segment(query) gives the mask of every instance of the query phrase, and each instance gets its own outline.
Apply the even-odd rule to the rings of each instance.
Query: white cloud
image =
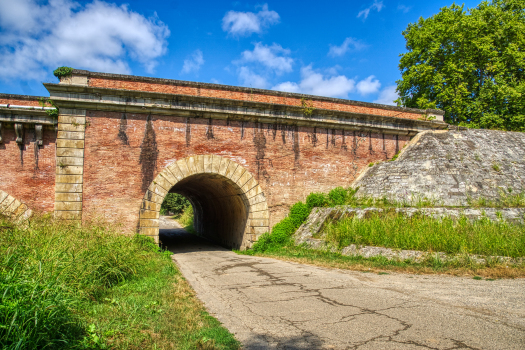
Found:
[[[321,73],[313,71],[311,64],[301,69],[301,80],[299,83],[291,82],[284,82],[273,87],[272,89],[275,90],[316,95],[323,96],[347,98],[350,92],[354,91],[355,87],[355,81],[343,75],[338,75],[326,76]]]
[[[365,79],[360,81],[356,86],[357,90],[361,95],[365,95],[378,92],[381,85],[379,81],[380,80],[377,80],[373,74]]]
[[[372,101],[375,103],[389,105],[396,105],[396,103],[392,102],[395,100],[399,97],[396,91],[396,85],[392,85],[392,86],[385,87],[380,93],[378,97],[375,101]]]
[[[377,10],[377,12],[380,12],[384,6],[383,3],[383,1],[380,1],[374,0],[374,3],[370,6],[367,8],[363,10],[358,13],[357,18],[362,17],[363,17],[363,20],[366,20],[371,10]]]
[[[249,67],[248,67],[243,66],[239,68],[239,78],[244,86],[246,86],[256,88],[267,88],[268,84],[266,78],[253,72]]]
[[[127,60],[132,59],[142,64],[148,72],[152,72],[157,64],[156,60],[166,52],[167,46],[166,38],[170,35],[168,27],[155,18],[147,18],[130,10],[125,6],[119,6],[96,0],[84,6],[70,0],[51,0],[43,4],[36,0],[21,0],[17,1],[0,1],[0,78],[7,79],[11,78],[44,79],[48,76],[50,70],[63,65],[99,71],[118,73],[131,73]]]
[[[344,41],[340,46],[330,45],[330,47],[328,55],[333,57],[342,56],[347,52],[350,50],[354,50],[357,51],[362,49],[366,47],[366,45],[357,40],[350,37],[349,37],[344,40]]]
[[[204,63],[205,61],[204,62],[202,51],[197,49],[193,52],[191,56],[184,60],[183,68],[182,69],[181,73],[185,74],[193,72],[198,72],[200,68]]]
[[[398,5],[397,9],[403,12],[404,13],[406,13],[410,11],[412,7],[410,6],[408,6],[400,4],[401,5]]]
[[[271,25],[279,22],[280,18],[277,12],[268,10],[268,5],[264,4],[258,13],[248,12],[229,11],[223,18],[222,25],[222,29],[233,36],[248,36],[254,33],[261,33],[263,30]]]
[[[290,55],[290,50],[282,48],[280,45],[274,43],[273,45],[269,46],[258,43],[254,43],[255,47],[252,51],[248,50],[242,52],[242,59],[233,63],[257,63],[275,72],[277,75],[281,75],[282,73],[291,72],[292,70],[293,59],[285,56]]]

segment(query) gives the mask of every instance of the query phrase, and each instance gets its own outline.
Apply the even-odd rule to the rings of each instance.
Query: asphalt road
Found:
[[[388,274],[383,275],[317,267],[259,257],[241,256],[178,229],[171,220],[161,219],[163,240],[174,254],[173,259],[212,315],[218,318],[243,344],[243,349],[493,349],[525,349],[525,279],[487,281],[461,277],[430,275]]]

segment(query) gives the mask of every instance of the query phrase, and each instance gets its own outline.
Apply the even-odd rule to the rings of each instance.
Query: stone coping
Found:
[[[105,73],[74,69],[71,75],[84,76],[90,78],[98,78],[112,80],[123,80],[135,82],[144,82],[156,84],[186,86],[198,88],[213,89],[249,93],[257,93],[267,95],[298,98],[296,99],[306,98],[311,100],[322,101],[366,107],[384,109],[397,111],[417,113],[421,114],[430,113],[444,115],[444,111],[438,110],[425,110],[372,103],[343,99],[296,93],[284,92],[272,90],[234,86],[218,84],[197,82],[138,76]]]
[[[414,135],[419,132],[431,129],[446,129],[448,124],[437,121],[427,121],[335,110],[316,109],[312,116],[307,117],[302,114],[301,107],[263,102],[259,102],[213,97],[140,91],[109,88],[92,87],[77,85],[44,83],[44,86],[50,91],[53,100],[60,108],[74,108],[94,110],[117,111],[131,113],[147,113],[163,115],[172,115],[177,113],[192,117],[215,118],[223,119],[230,118],[264,118],[259,122],[272,123],[278,120],[282,123],[297,123],[304,125],[334,128],[347,128],[369,130],[376,132],[392,130],[384,133],[405,134]]]

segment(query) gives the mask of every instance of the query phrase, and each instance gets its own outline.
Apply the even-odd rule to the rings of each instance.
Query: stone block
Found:
[[[161,204],[163,202],[165,195],[159,195],[149,190],[148,190],[145,195],[145,199],[149,201],[155,202]]]
[[[73,124],[63,123],[59,123],[58,126],[58,130],[61,131],[83,132],[85,131],[85,125],[83,124]]]
[[[55,211],[82,211],[82,202],[55,202]]]
[[[193,175],[198,173],[194,156],[190,156],[185,159],[186,161],[189,172],[188,175]]]
[[[263,211],[268,209],[266,200],[265,202],[261,202],[254,205],[250,206],[250,212],[254,212]]]
[[[55,202],[82,202],[82,193],[55,193]]]
[[[173,175],[173,173],[166,168],[158,175],[162,177],[163,177],[164,181],[165,181],[167,186],[169,186],[168,190],[169,190],[178,182],[177,178]]]
[[[84,137],[85,135],[83,131],[81,132],[63,131],[59,130],[57,133],[57,139],[61,139],[80,140],[84,140]]]
[[[81,175],[56,175],[55,180],[56,184],[62,183],[65,184],[82,184],[83,182],[83,176]]]
[[[140,219],[140,227],[149,227],[158,228],[159,226],[159,219]]]
[[[178,167],[180,171],[183,176],[182,178],[185,178],[193,173],[190,172],[190,168],[189,170],[188,165],[185,159],[181,159],[176,162]]]
[[[230,179],[235,171],[239,165],[235,162],[231,161],[230,162],[227,169],[226,170],[224,176]]]
[[[245,184],[253,177],[251,173],[249,171],[245,171],[242,175],[236,182],[236,183],[243,192],[245,191],[243,190],[242,190]]]
[[[231,179],[234,183],[238,183],[237,182],[242,175],[243,175],[246,170],[243,166],[238,166],[236,170],[234,172],[231,177]]]
[[[204,165],[204,172],[209,173],[213,172],[212,171],[213,157],[212,155],[204,155],[204,161],[203,159]]]
[[[57,148],[66,148],[83,149],[84,147],[84,141],[82,140],[73,140],[61,139],[57,139],[57,140],[56,144]]]
[[[249,199],[258,195],[262,193],[264,193],[263,192],[262,188],[258,185],[256,186],[247,192],[246,193],[246,197]]]
[[[166,169],[179,181],[184,178],[184,176],[182,172],[181,172],[177,163],[178,162],[173,162],[175,163],[170,164]]]
[[[56,174],[59,175],[82,175],[83,173],[83,166],[77,166],[65,165],[58,163],[56,169]]]
[[[141,205],[141,209],[152,211],[160,212],[161,206],[162,205],[158,203],[145,200],[144,200]]]
[[[228,167],[230,163],[230,160],[226,158],[222,158],[221,161],[219,168],[218,174],[222,175],[224,176]]]
[[[220,164],[221,164],[222,157],[214,155],[213,158],[211,169],[211,172],[216,174],[219,173]]]
[[[59,157],[72,157],[83,158],[84,156],[84,149],[66,148],[57,148],[56,151],[56,156]]]
[[[10,207],[10,206],[15,200],[15,198],[9,195],[0,204],[0,213],[2,213],[6,212],[6,209]]]
[[[248,199],[248,202],[250,206],[252,206],[261,202],[267,201],[266,200],[266,196],[263,194],[265,193],[259,193],[259,194],[253,197]]]
[[[157,227],[140,227],[140,234],[148,236],[158,236],[159,232],[159,228]]]
[[[141,208],[140,213],[140,219],[159,219],[159,215],[160,215],[158,211],[154,211],[142,210]]]
[[[255,187],[258,186],[258,183],[256,179],[252,177],[245,183],[241,189],[245,194]]]
[[[269,211],[267,210],[261,210],[263,211],[250,212],[249,215],[249,219],[252,220],[265,219],[269,219]]]
[[[86,123],[86,117],[84,116],[75,116],[59,114],[58,121],[59,125],[63,123],[63,124],[67,124],[80,125],[85,125]]]
[[[163,197],[165,197],[167,193],[171,187],[171,184],[161,176],[157,176],[153,182],[151,184],[148,189],[152,192],[159,195]]]
[[[249,223],[249,225],[254,227],[261,226],[268,227],[269,225],[269,219],[251,219]]]
[[[197,175],[205,172],[204,165],[204,156],[202,155],[198,155],[194,156],[194,162]]]
[[[0,191],[0,205],[8,196],[9,195],[5,192],[1,190]]]
[[[61,108],[60,111],[60,116],[73,116],[84,117],[85,119],[86,114],[86,110],[84,109],[73,109]]]
[[[263,234],[270,231],[270,229],[271,228],[262,226],[258,227],[253,227],[252,225],[251,230],[252,234],[259,235]]]
[[[56,162],[57,164],[61,164],[67,166],[80,166],[82,167],[84,163],[84,158],[82,157],[58,157],[57,155]]]
[[[5,210],[4,213],[10,216],[14,214],[16,211],[22,204],[19,200],[15,199]]]

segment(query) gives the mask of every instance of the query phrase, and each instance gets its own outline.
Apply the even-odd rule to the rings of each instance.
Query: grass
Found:
[[[46,217],[35,218],[26,226],[18,226],[0,216],[0,347],[4,349],[239,349],[239,344],[229,332],[215,319],[208,314],[171,260],[169,252],[163,252],[149,239],[143,236],[125,236],[103,223],[80,227],[63,224]]]
[[[494,222],[487,219],[475,221],[471,221],[463,217],[457,220],[448,218],[436,219],[422,215],[407,217],[399,213],[369,213],[365,219],[350,217],[334,222],[328,223],[324,229],[324,239],[342,248],[351,244],[436,252],[444,252],[448,254],[459,254],[463,253],[498,256],[525,257],[525,228],[520,225],[515,225],[504,222]]]
[[[193,226],[194,215],[193,208],[190,204],[189,206],[185,208],[183,212],[179,215],[174,216],[173,219],[177,221],[185,230],[191,233],[195,233],[195,230]]]
[[[465,255],[459,259],[451,261],[444,261],[435,256],[430,256],[420,262],[409,260],[402,261],[390,260],[382,256],[367,258],[360,256],[345,256],[339,253],[322,250],[309,249],[303,246],[287,245],[273,250],[261,252],[250,250],[237,252],[238,254],[259,256],[329,268],[334,268],[382,274],[394,272],[418,274],[443,274],[459,276],[481,276],[489,280],[504,278],[525,278],[525,264],[508,266],[489,261],[484,264],[479,264]]]

